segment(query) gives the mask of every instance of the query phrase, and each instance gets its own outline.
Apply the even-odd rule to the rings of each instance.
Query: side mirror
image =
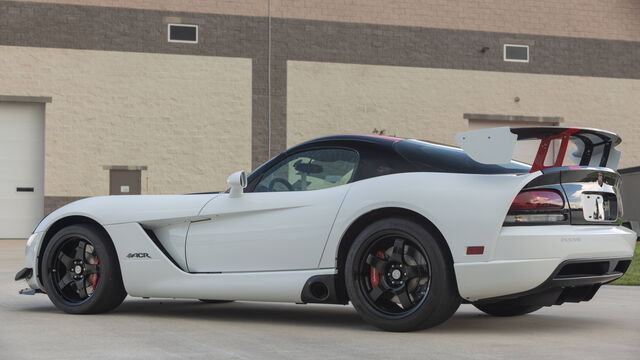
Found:
[[[229,197],[231,198],[240,197],[243,193],[243,189],[247,186],[247,182],[246,175],[244,171],[239,171],[230,175],[227,179],[227,183],[230,188]]]

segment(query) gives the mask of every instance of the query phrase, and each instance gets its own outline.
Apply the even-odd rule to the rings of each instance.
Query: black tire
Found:
[[[127,295],[123,285],[119,264],[114,246],[104,231],[96,226],[87,224],[80,224],[66,227],[57,232],[48,243],[43,255],[42,270],[42,280],[48,296],[57,308],[72,314],[90,314],[107,312],[119,306]]]
[[[363,319],[371,324],[388,331],[411,331],[433,327],[442,323],[451,317],[460,305],[460,297],[458,293],[452,264],[435,235],[423,226],[405,218],[387,218],[375,222],[366,227],[356,238],[348,253],[345,269],[345,284],[350,301]]]
[[[198,300],[204,303],[211,304],[217,304],[230,303],[235,301],[233,300],[214,300],[200,299]]]
[[[508,300],[505,300],[493,303],[479,304],[473,304],[476,308],[482,311],[487,314],[494,316],[499,316],[504,317],[525,315],[526,314],[534,312],[542,308],[544,306],[533,305],[529,305],[520,301],[520,299],[512,299]]]

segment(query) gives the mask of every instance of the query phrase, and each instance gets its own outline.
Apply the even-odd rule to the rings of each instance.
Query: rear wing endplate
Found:
[[[582,166],[608,167],[614,170],[618,168],[621,152],[614,148],[621,143],[621,139],[617,134],[602,130],[586,128],[544,127],[533,127],[515,128],[501,127],[469,131],[455,136],[456,142],[472,159],[481,163],[490,164],[503,164],[511,161],[518,140],[541,140],[531,170],[533,172],[543,169],[562,166],[566,155],[576,164]],[[551,142],[557,139],[560,143],[556,158],[551,165],[544,164]],[[570,142],[576,145],[567,155]]]

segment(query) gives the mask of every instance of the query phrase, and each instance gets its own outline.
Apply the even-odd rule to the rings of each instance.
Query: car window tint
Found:
[[[255,192],[296,191],[318,190],[346,184],[351,180],[358,161],[358,155],[354,150],[335,149],[318,149],[299,152],[288,157],[267,171],[255,188]]]

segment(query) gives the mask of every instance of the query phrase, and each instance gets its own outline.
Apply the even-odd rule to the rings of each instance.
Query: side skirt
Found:
[[[287,302],[302,302],[301,295],[304,286],[308,279],[320,275],[334,275],[336,270],[332,268],[283,271],[221,273],[187,273],[179,268],[154,244],[141,226],[135,223],[109,225],[104,227],[113,240],[117,252],[125,288],[128,294],[135,297],[181,298]],[[127,256],[133,254],[137,256]]]

